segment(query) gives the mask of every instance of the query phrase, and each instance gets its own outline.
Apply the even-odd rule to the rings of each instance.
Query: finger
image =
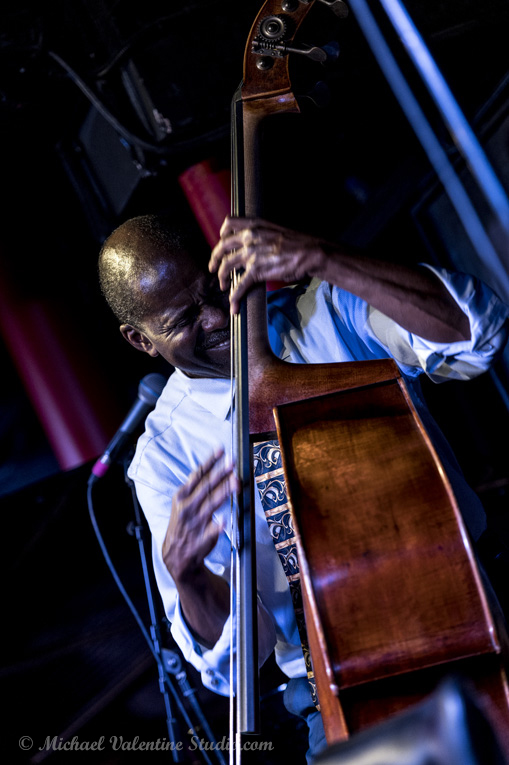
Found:
[[[213,249],[209,261],[209,270],[213,272],[217,271],[220,267],[223,261],[233,253],[237,251],[243,247],[247,236],[251,239],[253,238],[249,229],[244,229],[233,232],[218,242]]]
[[[224,528],[224,523],[216,523],[212,518],[201,528],[187,528],[184,534],[168,529],[162,547],[162,554],[165,564],[172,575],[179,577],[180,573],[188,571],[190,567],[195,569],[201,565],[205,557],[211,552]]]
[[[229,280],[229,276],[232,271],[251,271],[255,281],[265,281],[267,269],[274,267],[274,261],[277,265],[278,245],[273,235],[257,234],[250,230],[244,230],[235,237],[236,246],[232,246],[231,252],[224,254],[218,272],[218,279],[225,289]]]
[[[221,526],[211,521],[204,530],[201,536],[200,543],[197,548],[197,556],[202,560],[211,552],[216,544],[220,534],[223,530]]]
[[[253,217],[231,216],[226,216],[220,230],[220,237],[224,238],[234,233],[243,229],[249,229],[263,227],[271,228],[272,224],[260,218]]]
[[[213,451],[209,458],[192,473],[186,483],[181,486],[176,493],[182,498],[189,497],[193,492],[198,484],[203,480],[204,476],[207,476],[214,467],[224,456],[224,448],[219,447]]]
[[[238,271],[246,268],[247,262],[251,254],[245,247],[234,250],[223,256],[223,257],[218,270],[218,279],[222,290],[226,290],[230,285],[231,274],[235,271]]]
[[[231,463],[225,460],[218,464],[215,471],[207,473],[202,480],[196,487],[190,499],[191,499],[196,517],[209,515],[220,507],[225,500],[230,496],[235,489],[236,485],[235,475]]]
[[[219,267],[224,257],[232,251],[249,244],[262,243],[264,233],[270,234],[273,231],[279,231],[279,227],[275,227],[271,224],[261,219],[255,218],[243,218],[227,217],[223,223],[220,230],[220,239],[212,250],[209,262],[209,270],[214,273]]]
[[[238,488],[238,483],[230,465],[226,468],[222,468],[211,480],[207,473],[196,487],[191,496],[179,498],[175,495],[172,516],[173,521],[172,525],[173,531],[176,535],[192,533],[202,535],[204,526],[211,521],[213,515]]]
[[[208,265],[208,268],[211,273],[213,273],[217,271],[225,254],[224,241],[220,240],[215,246],[212,250]]]
[[[227,215],[224,220],[221,226],[219,234],[221,239],[225,237],[232,233],[236,224],[239,219],[234,216]]]
[[[257,281],[252,270],[244,273],[232,290],[230,296],[230,310],[232,314],[237,314],[240,310],[240,306],[242,301],[251,288],[257,283]]]
[[[206,498],[201,504],[199,513],[194,518],[195,522],[192,531],[197,537],[201,537],[210,523],[214,523],[216,529],[218,525],[215,519],[214,513],[219,510],[238,488],[234,480],[230,478],[226,480],[211,493]]]

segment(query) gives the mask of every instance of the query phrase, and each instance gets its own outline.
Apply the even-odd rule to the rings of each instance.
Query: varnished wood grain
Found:
[[[399,379],[276,407],[275,413],[298,544],[312,657],[317,669],[317,686],[329,742],[342,740],[349,732],[373,724],[421,697],[438,678],[460,666],[485,679],[485,694],[493,696],[496,711],[509,723],[506,675],[499,636],[459,509],[437,456],[408,397],[403,381]],[[476,661],[492,661],[490,675],[478,671]]]

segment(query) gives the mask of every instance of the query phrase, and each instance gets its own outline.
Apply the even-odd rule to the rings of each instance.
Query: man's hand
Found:
[[[163,560],[176,583],[195,574],[202,569],[204,559],[213,548],[222,529],[213,519],[213,513],[219,509],[227,497],[231,495],[237,485],[232,467],[225,461],[223,451],[217,451],[209,459],[192,474],[187,482],[175,494],[173,498],[171,516],[163,546]]]
[[[178,589],[183,613],[189,626],[205,645],[212,644],[218,639],[229,611],[229,585],[221,578],[213,574],[204,564],[204,560],[216,543],[222,527],[213,521],[213,514],[237,488],[238,482],[231,465],[226,462],[222,451],[217,451],[204,463],[174,495],[171,516],[162,550],[164,562]]]
[[[260,219],[226,217],[220,232],[221,239],[213,250],[209,264],[210,271],[217,272],[222,289],[227,289],[231,272],[235,269],[245,269],[230,297],[231,313],[238,312],[241,299],[254,284],[268,280],[294,283],[306,277],[315,277],[341,288],[357,296],[408,331],[428,340],[444,343],[470,340],[470,326],[468,318],[438,277],[427,269],[367,257],[342,245],[290,230]]]
[[[230,297],[231,312],[237,313],[242,299],[252,286],[261,282],[270,281],[294,283],[321,270],[319,264],[324,256],[319,240],[260,219],[227,217],[221,227],[220,240],[212,252],[209,267],[210,272],[217,272],[221,288],[226,291],[230,284],[230,275],[233,270],[244,270]]]

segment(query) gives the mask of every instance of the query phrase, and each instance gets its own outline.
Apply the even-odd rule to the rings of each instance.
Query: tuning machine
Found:
[[[321,2],[331,8],[331,9],[338,18],[346,18],[349,13],[349,9],[344,0],[318,0]],[[295,8],[299,4],[294,0],[286,0],[286,2],[291,3]],[[308,5],[312,0],[297,0],[302,4]]]
[[[252,52],[261,57],[268,57],[281,58],[285,55],[284,48],[284,40],[291,36],[293,30],[290,16],[282,15],[270,15],[263,18],[259,23],[257,32],[252,42]],[[263,68],[268,68],[266,64]]]
[[[318,0],[321,2],[331,8],[331,9],[338,18],[346,18],[349,14],[349,9],[344,0]]]
[[[323,64],[336,60],[339,54],[339,47],[335,42],[321,47],[300,43],[288,43],[284,41],[292,37],[293,29],[292,21],[289,16],[282,14],[265,16],[259,23],[257,32],[252,42],[252,52],[259,57],[257,64],[258,69],[271,69],[274,58],[282,58],[290,53],[302,55],[309,59]]]

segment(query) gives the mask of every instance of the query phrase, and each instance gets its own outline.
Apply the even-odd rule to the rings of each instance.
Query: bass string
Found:
[[[230,496],[229,536],[230,540],[230,644],[229,684],[229,765],[239,765],[241,751],[235,706],[235,695],[234,691],[236,674],[235,662],[236,648],[236,609],[235,590],[239,591],[238,584],[234,588],[234,582],[238,575],[239,570],[238,561],[238,546],[237,542],[238,530],[238,506],[235,493]],[[230,402],[231,424],[230,462],[236,471],[236,445],[237,441],[235,428],[236,422],[234,405],[235,401],[235,369],[239,338],[238,317],[230,314]],[[230,291],[234,289],[238,279],[236,270],[230,275]]]

